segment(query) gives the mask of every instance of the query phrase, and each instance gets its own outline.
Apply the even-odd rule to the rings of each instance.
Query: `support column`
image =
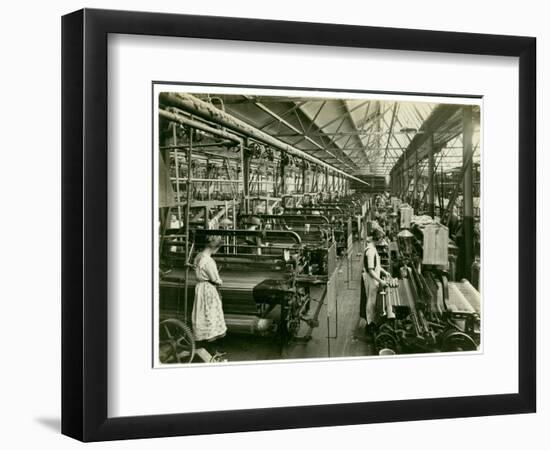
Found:
[[[398,171],[394,169],[392,173],[392,177],[395,179],[394,184],[395,188],[394,193],[398,198],[399,196],[399,173]]]
[[[397,195],[401,200],[402,196],[402,176],[401,169],[400,171],[401,165],[398,170],[397,168],[395,171],[396,180],[397,184]]]
[[[472,106],[463,106],[463,167],[464,171],[463,186],[463,237],[464,241],[463,260],[463,277],[470,280],[471,276],[471,268],[473,261],[473,237],[474,233],[473,202],[473,174],[471,154],[473,150],[472,145],[473,126],[472,119]]]
[[[280,192],[280,196],[282,197],[287,194],[286,193],[286,169],[285,171],[286,163],[286,159],[285,154],[281,153],[280,165],[279,170],[280,168],[281,187]]]
[[[398,195],[403,201],[403,162],[399,167],[396,174],[398,178]]]
[[[189,128],[189,139],[187,153],[187,173],[186,196],[185,228],[185,270],[184,293],[184,314],[183,312],[184,321],[187,322],[188,306],[189,301],[188,296],[189,265],[188,264],[190,260],[190,248],[189,244],[190,236],[190,209],[192,197],[193,181],[193,176],[192,165],[191,163],[193,154],[194,132],[194,128]],[[179,299],[178,301],[178,314],[179,312]]]
[[[278,184],[279,180],[278,179],[278,163],[275,163],[273,169],[273,195],[274,197],[278,197],[278,191],[279,193]]]
[[[405,151],[404,166],[403,168],[404,172],[404,200],[409,203],[408,195],[409,187],[409,170],[408,159]]]
[[[434,172],[435,168],[434,147],[434,143],[433,134],[430,134],[428,141],[428,202],[428,206],[429,214],[433,219],[435,216],[435,195]]]
[[[176,187],[176,196],[178,219],[180,228],[182,224],[182,212],[180,190],[180,185],[179,162],[179,156],[177,144],[177,127],[176,123],[172,123],[172,144],[174,147],[174,161],[175,165]],[[170,150],[167,151],[168,158],[165,159],[169,168],[170,156]],[[168,171],[168,176],[170,176],[170,171]]]
[[[306,177],[307,173],[305,160],[302,163],[302,190],[301,188],[302,194],[305,194],[306,192],[306,184],[307,186]]]
[[[318,192],[318,174],[316,166],[314,166],[312,172],[312,182],[311,191],[314,193]]]
[[[248,150],[241,144],[242,167],[243,173],[243,186],[244,208],[246,214],[250,213],[249,208],[250,179],[250,156]]]
[[[417,213],[418,205],[418,191],[419,193],[418,186],[418,169],[419,171],[418,162],[418,150],[416,147],[415,152],[415,158],[414,175],[413,173],[414,178],[414,182],[413,199],[412,203],[416,213]]]

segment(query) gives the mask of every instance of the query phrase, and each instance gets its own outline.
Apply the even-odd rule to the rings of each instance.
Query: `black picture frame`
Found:
[[[478,34],[233,18],[84,9],[62,17],[62,433],[83,441],[91,441],[341,425],[536,412],[536,38],[530,37]],[[519,233],[521,237],[519,249],[519,380],[518,393],[495,395],[322,405],[111,418],[107,417],[107,257],[108,253],[107,240],[107,37],[109,33],[200,38],[452,53],[519,57]]]

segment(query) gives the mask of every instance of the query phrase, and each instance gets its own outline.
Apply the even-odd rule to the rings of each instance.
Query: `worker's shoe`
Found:
[[[214,355],[212,355],[210,362],[228,362],[228,360],[227,358],[223,358],[227,355],[227,352],[223,352],[215,351]]]

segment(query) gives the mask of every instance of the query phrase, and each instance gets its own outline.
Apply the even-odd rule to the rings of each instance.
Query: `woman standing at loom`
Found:
[[[376,328],[376,303],[378,291],[389,285],[393,285],[391,274],[381,267],[379,255],[375,244],[384,238],[384,231],[379,227],[374,227],[373,236],[368,239],[363,259],[364,265],[363,276],[362,274],[363,281],[361,288],[360,316],[366,320],[367,324],[365,330],[367,335],[374,335]],[[388,281],[382,280],[382,276],[386,277]]]
[[[222,285],[222,281],[218,273],[217,265],[212,256],[220,247],[222,243],[221,237],[217,236],[209,236],[204,249],[195,258],[194,263],[197,283],[195,287],[195,294],[192,315],[192,323],[194,335],[197,341],[205,341],[210,342],[224,337],[227,329],[222,308],[222,302],[219,294],[217,288]]]

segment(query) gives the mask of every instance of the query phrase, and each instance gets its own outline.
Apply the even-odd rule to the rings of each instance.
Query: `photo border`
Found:
[[[158,205],[158,182],[156,172],[158,168],[155,159],[159,149],[159,143],[155,138],[159,134],[155,129],[156,122],[154,117],[158,112],[155,108],[155,94],[159,92],[155,90],[155,86],[184,86],[237,89],[270,90],[280,93],[286,91],[333,93],[342,94],[342,97],[334,97],[334,100],[356,100],[360,98],[344,98],[345,93],[366,95],[361,100],[368,100],[368,94],[375,96],[422,97],[412,100],[397,100],[388,98],[382,101],[398,101],[404,103],[411,103],[424,101],[435,105],[444,104],[454,105],[461,104],[476,105],[482,109],[484,95],[478,94],[460,94],[426,93],[370,90],[315,87],[285,86],[242,84],[207,83],[199,82],[173,81],[160,81],[152,80],[151,101],[152,115],[151,119],[152,185],[152,192],[151,229],[155,230],[155,224],[159,217],[154,212]],[[190,364],[182,363],[161,364],[157,361],[158,329],[155,324],[159,318],[158,303],[159,280],[153,275],[158,268],[158,243],[153,230],[151,236],[153,257],[151,278],[152,288],[152,347],[151,352],[153,369],[191,368]],[[347,360],[354,359],[380,358],[380,355],[348,356],[344,355],[329,357],[313,357],[247,360],[224,362],[223,365],[240,365],[286,363]],[[443,356],[451,353],[433,352],[419,352],[408,354],[394,355],[390,358],[431,357]],[[457,352],[452,354],[461,356],[485,354],[481,345],[477,350],[465,352]],[[445,103],[440,99],[450,99],[477,100],[477,102],[467,103]],[[302,95],[296,96],[296,100],[315,99],[315,96],[307,97]],[[200,365],[216,366],[222,363],[204,363]],[[164,92],[182,92],[196,94],[193,92],[168,90]],[[484,314],[481,314],[481,329],[483,329]],[[265,96],[279,97],[283,94],[275,94]],[[203,94],[210,94],[207,88]],[[429,101],[435,97],[437,101]],[[480,136],[482,142],[483,129]],[[483,333],[480,339],[483,343]]]
[[[84,9],[62,17],[62,433],[83,441],[90,441],[343,425],[536,412],[536,38],[529,37],[417,30],[269,20]],[[518,278],[519,384],[517,393],[493,395],[256,409],[109,418],[107,414],[108,385],[107,286],[108,261],[107,204],[108,195],[107,174],[107,37],[111,33],[333,46],[484,55],[514,56],[519,58],[519,234],[521,238]]]

